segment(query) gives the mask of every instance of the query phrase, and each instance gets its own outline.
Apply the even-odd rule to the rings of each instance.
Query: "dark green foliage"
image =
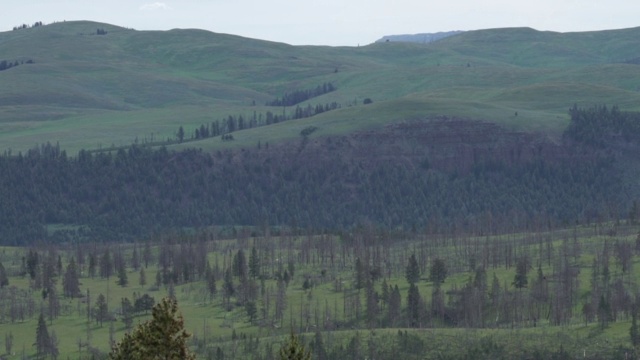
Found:
[[[255,302],[253,301],[249,301],[245,303],[245,310],[247,314],[248,320],[250,324],[253,323],[254,320],[257,314],[257,307]]]
[[[1,60],[0,63],[0,71],[7,70],[22,64],[33,64],[34,62],[33,60],[29,59],[29,60],[18,62],[17,60],[14,62],[5,60]]]
[[[638,313],[637,304],[634,304],[632,311],[631,310],[632,320],[631,325],[629,331],[630,339],[633,346],[636,347],[640,345],[640,331],[638,327],[637,316],[638,318]]]
[[[279,353],[280,360],[310,360],[311,356],[310,352],[306,350],[304,346],[300,341],[297,335],[292,332],[287,342],[281,346]]]
[[[366,98],[363,100],[363,104],[366,105],[373,103],[373,102],[370,98]]]
[[[0,263],[0,288],[2,288],[9,285],[9,280],[7,275],[6,270],[1,262]]]
[[[330,83],[325,83],[311,90],[296,90],[290,93],[285,93],[281,99],[279,98],[269,102],[265,105],[272,106],[292,106],[310,99],[336,90],[335,86]]]
[[[255,279],[261,277],[261,264],[259,255],[257,250],[254,245],[251,250],[251,252],[249,260],[249,275],[253,278]]]
[[[610,109],[606,106],[599,106],[586,109],[580,109],[575,105],[570,109],[571,123],[564,133],[564,137],[592,146],[596,146],[602,148],[620,143],[620,141],[628,142],[637,144],[640,140],[640,113],[624,112],[615,106]]]
[[[178,306],[176,301],[171,299],[165,298],[153,308],[151,320],[136,327],[131,334],[125,334],[124,338],[121,342],[114,346],[108,357],[114,360],[137,359],[149,359],[184,360],[195,359],[195,355],[188,349],[187,340],[191,335],[184,329],[184,321],[181,315],[178,311]]]
[[[519,289],[527,287],[528,281],[527,275],[529,268],[529,262],[528,258],[523,256],[518,259],[516,265],[516,272],[513,283],[514,287]]]
[[[128,284],[128,279],[126,269],[124,266],[120,266],[118,270],[118,277],[117,284],[122,287],[126,287]]]
[[[243,250],[241,248],[236,254],[233,259],[233,275],[242,279],[246,279],[247,275],[247,262],[246,257]]]
[[[14,337],[13,338],[13,334],[10,330],[7,334],[6,332],[5,335],[4,341],[5,349],[6,354],[10,354],[12,353]]]
[[[354,267],[354,286],[356,289],[360,289],[364,287],[367,280],[367,276],[366,265],[359,259],[361,258],[357,258]]]
[[[46,323],[44,319],[44,314],[40,313],[37,326],[36,333],[36,340],[34,344],[38,356],[50,354],[51,350],[51,340],[50,335],[48,331]]]
[[[39,260],[39,256],[37,252],[32,250],[29,250],[26,257],[26,270],[32,280],[35,279],[37,269],[38,269]]]
[[[420,269],[414,254],[412,254],[409,259],[406,269],[405,273],[405,277],[407,280],[408,284],[413,284],[417,283],[420,279]]]
[[[317,130],[317,127],[313,126],[307,126],[309,127],[305,127],[302,131],[301,129],[300,135],[304,137],[306,137],[308,136]]]
[[[62,281],[63,287],[63,293],[65,297],[75,297],[80,296],[81,292],[79,286],[79,275],[75,260],[72,256],[67,267]]]
[[[145,315],[149,310],[151,310],[155,304],[155,302],[154,298],[150,296],[151,295],[145,293],[145,294],[135,300],[134,304],[134,308],[135,312],[139,313],[144,311]]]
[[[468,160],[469,168],[447,169],[437,155],[429,152],[429,167],[423,167],[424,155],[415,158],[411,167],[392,160],[384,153],[377,154],[375,149],[385,149],[384,141],[420,132],[420,128],[400,128],[397,133],[374,133],[372,142],[368,143],[362,138],[327,138],[307,152],[282,146],[276,152],[253,149],[208,154],[193,150],[174,153],[161,149],[154,151],[137,145],[115,153],[81,151],[76,158],[68,158],[56,145],[43,146],[20,156],[0,158],[0,194],[3,200],[0,215],[7,225],[0,227],[0,239],[9,244],[25,244],[40,238],[50,241],[73,241],[88,238],[103,240],[130,240],[170,229],[207,226],[216,224],[261,225],[267,218],[274,225],[296,224],[300,227],[333,229],[352,228],[364,219],[388,228],[426,228],[441,232],[455,225],[457,229],[472,228],[487,231],[533,227],[541,219],[555,219],[552,225],[577,221],[588,221],[617,212],[604,204],[620,204],[618,211],[626,217],[630,202],[622,196],[620,177],[610,158],[590,157],[584,161],[566,161],[535,156],[529,160],[517,161],[517,149],[505,148],[497,159]],[[46,234],[45,225],[54,223],[82,225],[76,229]],[[100,265],[102,253],[97,253],[90,262],[89,271]],[[27,263],[27,272],[34,278],[33,267]],[[362,161],[355,154],[368,154]],[[494,221],[483,221],[490,216]]]
[[[126,329],[130,329],[133,323],[133,318],[135,310],[133,305],[129,299],[127,298],[123,298],[121,302],[122,321],[125,325]]]
[[[421,302],[422,302],[419,290],[415,284],[411,283],[408,291],[407,300],[407,315],[410,327],[419,327],[421,322]]]
[[[444,259],[439,258],[435,258],[430,268],[429,280],[433,282],[437,286],[445,281],[447,274],[447,268]]]
[[[108,308],[108,304],[104,295],[100,293],[96,301],[94,312],[94,316],[96,320],[100,325],[102,327],[104,321],[108,321],[110,317]]]

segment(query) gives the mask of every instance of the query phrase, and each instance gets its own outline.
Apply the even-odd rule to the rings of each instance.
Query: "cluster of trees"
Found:
[[[571,123],[564,133],[564,137],[592,146],[603,148],[617,145],[621,142],[639,144],[640,142],[640,113],[634,112],[626,112],[622,111],[616,106],[609,108],[605,105],[588,108],[579,108],[575,105],[570,109]]]
[[[293,106],[308,100],[312,98],[320,96],[337,90],[333,84],[329,82],[318,86],[314,89],[300,90],[296,90],[290,93],[285,93],[282,98],[278,98],[273,100],[266,103],[267,106],[280,106],[282,107]]]
[[[14,62],[9,61],[5,60],[0,61],[0,71],[2,71],[10,69],[10,68],[18,66],[22,64],[32,64],[35,62],[34,61],[30,59],[28,60],[23,60],[19,62],[17,60]]]
[[[231,317],[265,329],[292,329],[297,332],[317,332],[312,339],[301,339],[314,359],[338,359],[368,356],[386,360],[402,354],[415,355],[434,350],[429,341],[404,331],[390,342],[377,340],[382,336],[349,334],[350,341],[337,341],[332,331],[348,329],[409,328],[513,328],[586,323],[605,328],[612,322],[632,320],[630,338],[638,343],[636,282],[633,267],[640,253],[640,235],[637,227],[624,226],[614,227],[596,225],[542,233],[523,233],[491,237],[472,236],[459,231],[448,234],[393,233],[371,225],[357,228],[336,235],[307,233],[302,236],[284,228],[277,237],[265,226],[264,235],[251,239],[251,229],[243,229],[233,235],[234,241],[220,240],[214,229],[203,229],[187,234],[164,234],[147,241],[128,244],[108,244],[81,242],[59,245],[51,244],[28,248],[12,271],[25,278],[28,289],[19,289],[9,284],[0,288],[0,324],[38,318],[38,312],[52,323],[70,313],[86,314],[87,323],[108,324],[121,320],[127,329],[132,329],[135,317],[147,312],[156,304],[149,294],[133,293],[133,298],[125,296],[110,305],[103,294],[94,295],[81,287],[81,278],[99,277],[124,287],[120,273],[138,273],[138,283],[151,291],[164,287],[172,300],[176,297],[176,287],[199,289],[196,302],[221,307],[237,315]],[[195,336],[189,345],[214,358],[225,352],[232,358],[243,358],[242,351],[256,358],[272,358],[278,349],[261,348],[256,341],[241,335],[230,344],[227,339]],[[466,344],[474,352],[487,351],[486,358],[505,353],[504,343],[493,343],[489,348],[474,344]],[[53,344],[51,331],[38,330],[42,354]],[[590,273],[588,285],[579,283],[585,272]],[[155,282],[145,275],[155,269]],[[77,300],[77,309],[68,301],[61,299]],[[556,351],[550,346],[544,358]],[[135,328],[129,335],[138,338]],[[17,251],[13,258],[20,259]]]
[[[614,162],[610,157],[560,160],[541,158],[509,165],[479,161],[469,173],[437,169],[434,156],[427,161],[419,157],[395,161],[393,156],[377,156],[375,146],[384,147],[385,141],[394,142],[393,138],[383,138],[374,145],[361,146],[360,138],[324,138],[294,146],[282,145],[208,154],[195,150],[171,152],[163,148],[156,150],[137,146],[112,152],[91,153],[83,150],[73,159],[55,145],[45,145],[16,156],[0,156],[0,194],[3,200],[0,216],[5,221],[0,234],[5,244],[26,244],[36,239],[71,240],[90,236],[96,239],[130,239],[169,229],[215,225],[287,225],[304,228],[341,230],[361,223],[372,222],[388,228],[421,229],[437,232],[465,229],[479,233],[531,228],[540,225],[568,224],[626,217],[631,203],[622,190],[623,184]],[[50,234],[44,228],[49,224],[66,224],[71,226]]]
[[[339,103],[333,102],[322,105],[321,103],[315,106],[308,105],[304,107],[297,106],[292,113],[275,114],[269,111],[264,114],[255,112],[251,117],[245,117],[242,115],[235,116],[231,115],[220,120],[216,120],[208,124],[202,124],[192,132],[190,139],[195,140],[218,136],[228,134],[236,131],[269,125],[289,120],[294,120],[311,117],[318,114],[340,108]],[[186,134],[184,129],[181,125],[176,133],[176,137],[179,142],[184,142]]]
[[[13,31],[19,30],[22,29],[27,29],[27,28],[43,26],[44,25],[42,21],[37,21],[39,22],[36,22],[32,25],[24,24],[16,26],[13,27]]]
[[[101,28],[99,28],[96,30],[96,34],[99,35],[107,35],[108,32],[105,30]]]

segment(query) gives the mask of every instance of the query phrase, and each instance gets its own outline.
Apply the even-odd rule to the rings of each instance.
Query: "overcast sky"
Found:
[[[142,30],[166,30],[174,28],[196,28],[297,45],[342,45],[353,46],[371,43],[385,35],[424,33],[444,31],[526,26],[537,29],[565,32],[626,28],[640,26],[640,1],[626,0],[444,0],[437,1],[421,0],[165,0],[158,1],[116,0],[3,0],[4,4],[0,18],[0,31],[10,30],[16,25],[41,21],[48,23],[65,20],[92,20]]]

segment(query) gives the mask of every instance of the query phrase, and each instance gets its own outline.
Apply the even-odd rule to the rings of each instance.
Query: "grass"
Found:
[[[265,111],[260,105],[288,91],[311,88],[331,81],[339,90],[307,102],[312,105],[336,101],[344,108],[303,122],[319,127],[322,135],[338,135],[407,119],[443,115],[490,121],[521,131],[543,131],[555,136],[566,126],[566,110],[575,103],[586,106],[605,103],[637,111],[640,67],[622,63],[639,57],[637,42],[639,29],[561,34],[522,29],[496,29],[463,33],[432,44],[381,43],[354,48],[342,47],[294,46],[196,30],[148,31],[142,32],[91,22],[65,22],[29,29],[0,33],[0,52],[8,59],[33,59],[36,64],[25,64],[0,73],[3,82],[14,84],[0,94],[0,150],[24,151],[37,144],[56,141],[72,155],[83,148],[130,144],[152,136],[159,138],[174,137],[178,127],[192,128],[227,116]],[[274,130],[263,128],[237,136],[234,144],[208,141],[190,144],[208,149],[254,145],[259,137],[263,143],[294,139],[301,125],[288,121]],[[373,98],[374,106],[348,106],[361,103],[364,98]],[[93,35],[97,27],[109,32],[104,36]]]
[[[411,252],[419,252],[425,245],[430,257],[440,257],[445,259],[450,273],[443,286],[444,291],[461,288],[472,279],[464,250],[476,243],[481,246],[486,243],[509,243],[531,257],[533,268],[528,275],[530,285],[535,277],[535,270],[540,263],[544,274],[550,276],[553,272],[545,256],[548,238],[553,251],[552,264],[556,262],[566,239],[571,247],[574,230],[580,245],[580,254],[574,263],[579,271],[579,300],[573,310],[575,315],[570,322],[556,327],[544,318],[535,323],[501,324],[496,328],[480,329],[467,329],[444,327],[436,321],[432,323],[435,329],[407,329],[433,344],[431,350],[445,349],[448,342],[474,342],[483,337],[490,337],[502,344],[512,353],[522,348],[533,348],[544,345],[551,349],[563,344],[568,351],[575,352],[582,346],[586,351],[595,352],[629,345],[629,319],[621,319],[602,330],[597,323],[585,325],[581,313],[582,302],[587,299],[590,286],[592,259],[597,252],[601,252],[604,240],[609,241],[613,249],[614,241],[634,241],[637,235],[638,227],[620,227],[615,238],[602,234],[607,228],[584,227],[544,233],[525,233],[478,237],[442,238],[438,246],[431,237],[427,242],[420,239],[396,240],[390,249],[391,275],[386,281],[390,284],[399,286],[404,308],[409,285],[404,278],[404,261]],[[344,308],[344,291],[335,291],[335,281],[342,283],[348,294],[358,294],[351,289],[353,278],[353,253],[338,251],[335,266],[319,263],[318,255],[312,250],[310,263],[300,263],[302,249],[307,241],[321,241],[312,237],[278,238],[273,236],[270,240],[259,238],[244,240],[218,240],[210,245],[209,262],[214,265],[227,263],[239,245],[277,248],[271,257],[264,258],[263,270],[268,273],[290,259],[296,260],[295,276],[287,288],[287,306],[282,322],[273,327],[259,327],[249,322],[242,306],[228,312],[224,308],[219,294],[212,302],[208,297],[204,282],[198,281],[175,286],[175,293],[185,320],[186,327],[198,339],[207,339],[223,346],[231,339],[233,333],[261,338],[263,343],[276,342],[291,326],[310,337],[322,326],[315,321],[316,308],[321,315],[328,309],[332,318],[356,329],[367,337],[368,331],[362,320],[353,320],[353,312]],[[110,325],[107,321],[101,326],[94,321],[87,322],[85,298],[67,299],[60,297],[62,314],[47,325],[58,335],[61,356],[75,358],[87,353],[87,346],[79,350],[78,343],[88,343],[102,351],[108,351],[109,338],[120,339],[126,330],[119,319],[113,323],[114,333],[110,335]],[[90,293],[92,306],[99,293],[107,297],[110,311],[117,313],[122,298],[148,293],[157,300],[167,295],[168,288],[153,289],[152,285],[138,286],[138,272],[129,268],[127,273],[129,282],[127,287],[117,286],[115,276],[109,279],[89,278],[85,271],[81,279],[81,289],[84,294]],[[39,308],[47,314],[47,300],[43,300],[39,291],[34,291],[35,315],[12,324],[7,317],[2,321],[0,336],[13,333],[15,358],[19,358],[23,350],[27,356],[34,353],[33,342]],[[9,284],[19,289],[30,289],[30,280],[18,274],[25,249],[4,247],[0,249],[0,260],[11,275]],[[501,284],[511,288],[515,269],[503,266],[486,268],[487,280],[490,285],[494,274]],[[429,302],[434,285],[427,280],[428,272],[424,272],[418,285],[421,296]],[[274,279],[267,279],[263,287],[271,295],[271,314],[274,310],[276,283]],[[634,255],[632,274],[624,275],[632,283],[640,276],[640,257]],[[317,276],[319,281],[310,291],[302,290],[304,276]],[[154,282],[157,267],[153,265],[145,270],[148,285]],[[622,273],[614,256],[610,265],[612,280]],[[345,341],[355,334],[354,330],[336,332],[332,335]],[[398,329],[374,329],[376,336],[396,334]],[[61,250],[63,265],[75,253]],[[342,246],[340,240],[332,237],[322,240],[333,242],[338,249]],[[307,306],[310,310],[309,327],[302,311]],[[258,314],[264,304],[264,296],[258,296]],[[124,244],[127,262],[133,248]],[[135,323],[147,320],[148,316],[141,315],[135,318]],[[361,290],[360,295],[364,314],[365,292]],[[322,268],[326,271],[326,278],[319,277]],[[222,289],[222,280],[218,278],[218,290]],[[158,257],[158,248],[153,248],[154,256]]]

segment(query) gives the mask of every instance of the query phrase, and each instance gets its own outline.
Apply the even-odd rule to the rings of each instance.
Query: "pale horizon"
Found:
[[[6,8],[0,22],[0,31],[10,31],[13,27],[24,23],[30,25],[38,21],[48,24],[62,21],[85,20],[100,22],[138,30],[198,29],[296,45],[358,46],[368,44],[388,35],[434,33],[460,30],[465,31],[494,28],[529,27],[540,31],[575,32],[608,30],[637,27],[640,4],[617,0],[608,1],[544,0],[533,3],[493,0],[479,2],[471,0],[452,0],[446,3],[427,3],[411,0],[388,1],[372,0],[368,1],[358,0],[347,2],[332,0],[305,3],[280,0],[269,2],[254,0],[237,1],[225,0],[142,1],[116,0],[106,2],[71,0],[41,1],[17,2]]]

